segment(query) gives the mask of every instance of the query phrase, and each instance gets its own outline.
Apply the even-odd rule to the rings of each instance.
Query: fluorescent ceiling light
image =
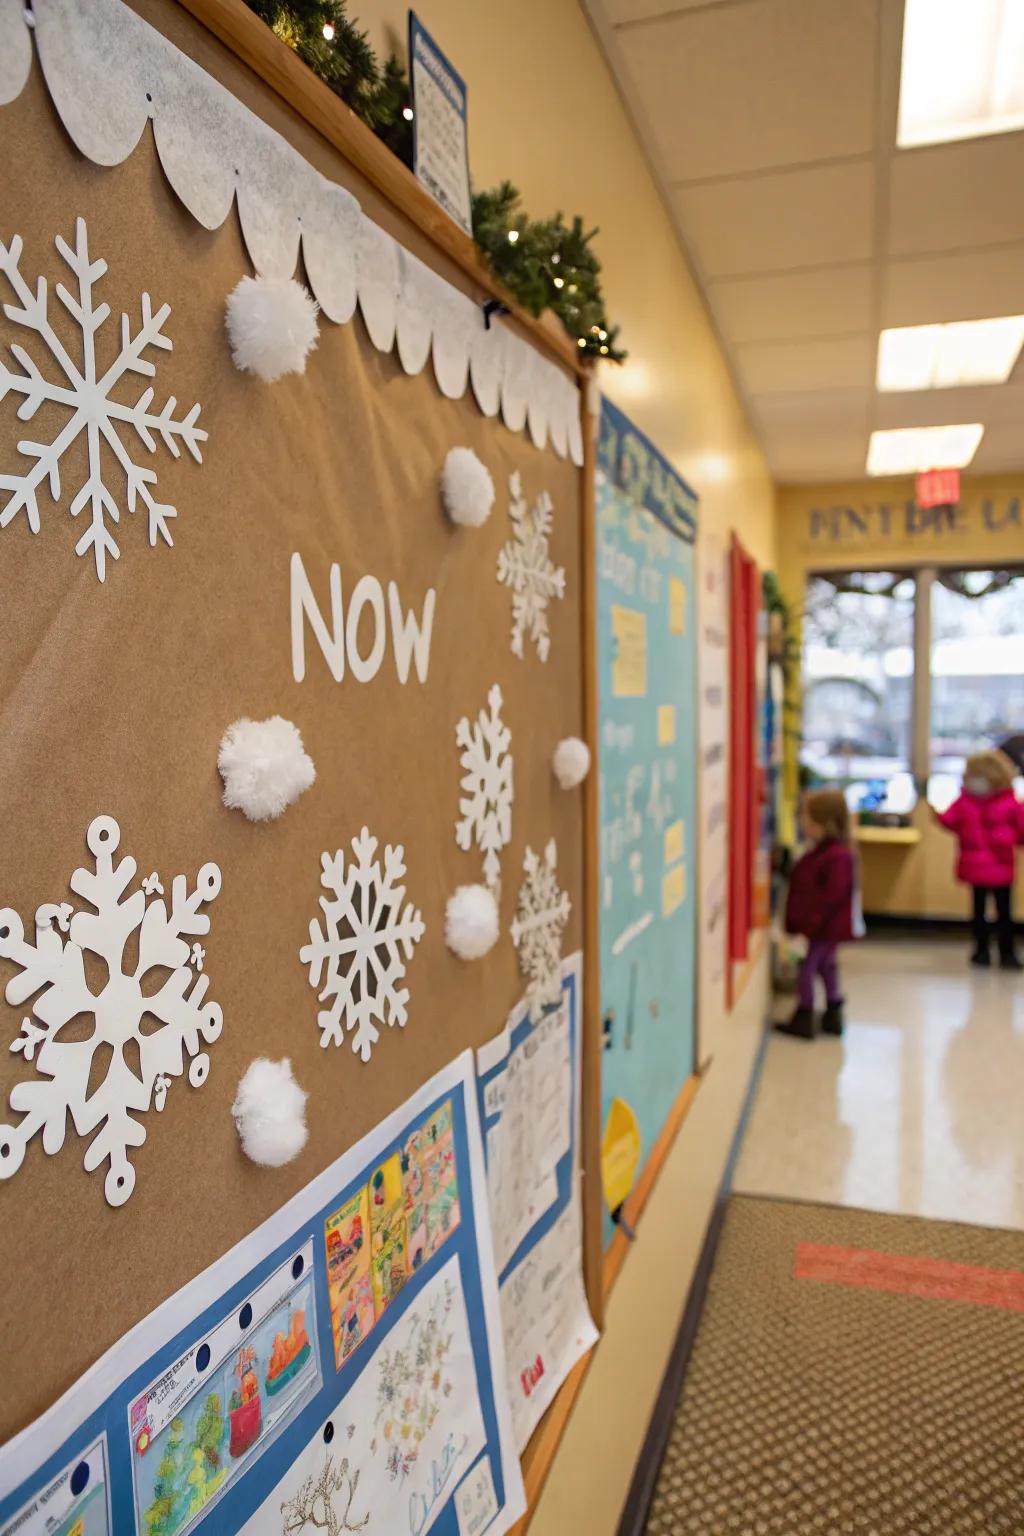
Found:
[[[917,473],[934,468],[964,468],[972,461],[984,433],[984,425],[976,423],[929,427],[872,431],[870,439],[867,460],[867,473],[873,476]]]
[[[1024,316],[1009,316],[981,320],[888,329],[880,332],[876,377],[877,389],[884,392],[1004,383],[1012,372],[1024,341]]]
[[[943,142],[1010,131],[1024,127],[1024,0],[906,0],[905,7],[897,144],[901,147]]]

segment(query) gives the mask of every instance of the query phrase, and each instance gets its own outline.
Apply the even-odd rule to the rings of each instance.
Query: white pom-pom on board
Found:
[[[316,345],[318,334],[318,306],[304,287],[294,279],[264,276],[246,277],[241,279],[228,298],[226,308],[226,325],[234,363],[240,370],[252,373],[269,383],[289,373],[304,373],[308,355]]]
[[[488,519],[495,499],[495,491],[492,477],[484,464],[470,448],[454,446],[447,454],[442,473],[442,499],[447,513],[452,522],[469,527],[479,527]]]
[[[500,926],[497,903],[491,890],[483,885],[459,886],[447,902],[445,921],[445,937],[447,945],[459,958],[467,961],[480,958],[492,948],[498,939]]]
[[[264,821],[277,818],[315,781],[315,766],[305,751],[300,733],[293,723],[277,715],[263,721],[240,719],[229,726],[220,744],[218,766],[224,782],[223,803],[230,809],[240,809],[251,821]]]
[[[584,781],[590,769],[591,757],[589,748],[585,742],[574,736],[559,741],[552,758],[552,765],[554,773],[562,789],[568,790],[576,787]]]
[[[307,1095],[295,1080],[289,1059],[274,1061],[262,1057],[254,1059],[240,1080],[231,1112],[246,1156],[261,1166],[279,1167],[293,1160],[305,1146],[308,1136],[305,1114]]]

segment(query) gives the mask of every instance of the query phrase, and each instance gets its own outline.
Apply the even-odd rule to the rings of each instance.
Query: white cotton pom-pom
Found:
[[[591,760],[590,750],[586,743],[578,738],[570,737],[559,741],[552,758],[552,765],[554,773],[562,789],[571,789],[581,784],[589,772]]]
[[[240,1081],[231,1110],[245,1154],[258,1165],[279,1167],[293,1160],[303,1148],[308,1138],[305,1111],[307,1095],[296,1082],[288,1058],[277,1062],[258,1057],[249,1066]]]
[[[253,373],[265,381],[272,382],[288,373],[304,373],[307,355],[316,347],[318,332],[316,303],[300,282],[287,278],[259,276],[242,278],[227,299],[226,324],[234,363],[241,370]]]
[[[482,885],[459,886],[447,902],[445,924],[445,937],[447,945],[462,960],[473,960],[482,957],[493,947],[499,936],[499,914],[496,900],[490,889]]]
[[[251,821],[264,821],[276,818],[314,782],[316,775],[314,764],[305,751],[300,733],[293,723],[278,715],[263,721],[240,719],[229,726],[220,744],[218,766],[224,782],[223,803],[230,809],[240,809]]]
[[[484,464],[470,448],[454,446],[447,454],[442,473],[442,497],[447,514],[453,522],[470,527],[480,527],[489,516],[495,499],[495,491],[492,477]]]

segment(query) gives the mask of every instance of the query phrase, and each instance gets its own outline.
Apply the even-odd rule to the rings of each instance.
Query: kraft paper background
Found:
[[[525,989],[509,934],[526,848],[557,838],[559,882],[574,902],[563,953],[581,944],[582,818],[579,794],[557,789],[549,756],[560,737],[581,733],[579,470],[480,414],[472,399],[444,400],[428,372],[412,378],[368,343],[358,318],[344,327],[325,322],[305,375],[266,385],[233,369],[223,329],[224,298],[249,267],[233,216],[213,234],[198,227],[165,186],[148,132],[124,166],[104,170],[82,159],[65,138],[34,66],[23,96],[0,112],[4,147],[2,237],[23,236],[25,274],[65,280],[53,236],[73,237],[75,215],[87,217],[91,254],[110,264],[99,294],[113,309],[101,345],[113,348],[122,308],[136,318],[141,291],[170,306],[171,352],[157,354],[156,398],[202,403],[204,464],[156,453],[159,499],[177,504],[173,549],[149,547],[145,514],[123,514],[105,585],[73,547],[83,528],[67,511],[83,468],[84,445],[67,459],[61,505],[41,497],[42,531],[33,537],[21,515],[0,536],[0,905],[16,907],[30,932],[38,904],[69,899],[68,876],[87,859],[85,828],[101,812],[118,819],[124,853],[165,880],[216,860],[224,878],[207,939],[205,968],[226,1021],[203,1089],[175,1078],[162,1113],[148,1112],[134,1195],[118,1210],[105,1203],[102,1170],[83,1172],[84,1143],[70,1129],[61,1153],[47,1157],[35,1137],[18,1174],[0,1185],[0,1340],[4,1361],[0,1440],[24,1426],[141,1317],[253,1228],[458,1052],[491,1039]],[[319,909],[321,852],[347,848],[365,822],[380,841],[405,844],[408,896],[422,911],[427,931],[408,968],[409,1024],[383,1033],[370,1062],[319,1043],[316,996],[297,954]],[[513,840],[502,856],[501,941],[483,961],[463,965],[443,945],[444,902],[456,885],[480,880],[480,856],[455,846],[459,769],[454,725],[483,707],[491,684],[501,683],[514,756]],[[428,586],[438,591],[428,681],[398,684],[390,641],[375,680],[335,682],[308,628],[306,681],[292,680],[288,562],[297,549],[327,616],[330,564],[339,561],[346,601],[360,575],[398,583],[404,609],[420,612]],[[231,720],[280,714],[296,722],[317,768],[317,784],[275,824],[254,825],[222,807],[217,745]],[[551,656],[543,665],[529,643],[523,661],[510,653],[511,594],[495,580],[497,551],[509,537],[508,474],[519,468],[529,504],[546,488],[555,505],[552,557],[566,569],[566,600],[550,604]],[[243,1158],[229,1110],[240,1075],[255,1056],[287,1057],[308,1093],[309,1145],[283,1170],[260,1169]],[[491,469],[498,498],[482,530],[453,529],[440,510],[439,475],[447,449],[468,444]],[[15,467],[20,437],[50,438],[64,414],[46,405],[26,432],[11,396],[0,405],[0,473]],[[26,1010],[0,1001],[0,1120],[9,1089],[30,1070],[7,1049]],[[343,182],[345,165],[264,91],[266,115]],[[177,15],[174,32],[210,69],[220,50]],[[389,228],[424,257],[425,246],[391,214]],[[0,342],[26,339],[0,315]],[[223,56],[222,79],[241,79],[240,66]],[[260,110],[261,89],[246,75],[249,104]]]

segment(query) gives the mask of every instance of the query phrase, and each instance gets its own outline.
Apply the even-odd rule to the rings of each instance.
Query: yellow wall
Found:
[[[601,386],[676,466],[701,496],[700,521],[726,535],[733,527],[762,568],[775,564],[774,491],[762,456],[749,430],[708,315],[579,0],[417,0],[416,11],[467,82],[473,183],[482,189],[507,177],[520,187],[527,209],[537,218],[561,210],[600,227],[598,242],[608,309],[631,356],[624,368],[603,368]],[[716,1033],[715,1057],[640,1224],[639,1236],[612,1298],[606,1328],[531,1528],[531,1536],[612,1536],[676,1331],[742,1099],[766,1008],[767,971],[760,961],[734,1013]],[[404,54],[406,0],[351,6],[378,51],[396,42]]]
[[[778,502],[779,575],[783,590],[798,612],[808,574],[816,570],[910,568],[917,566],[969,565],[992,567],[1024,562],[1024,476],[965,476],[960,504],[954,514],[916,510],[913,478],[779,488]],[[867,912],[962,918],[967,910],[966,892],[954,879],[955,845],[950,835],[935,827],[923,802],[913,816],[922,841],[911,847],[862,846],[863,903]]]

